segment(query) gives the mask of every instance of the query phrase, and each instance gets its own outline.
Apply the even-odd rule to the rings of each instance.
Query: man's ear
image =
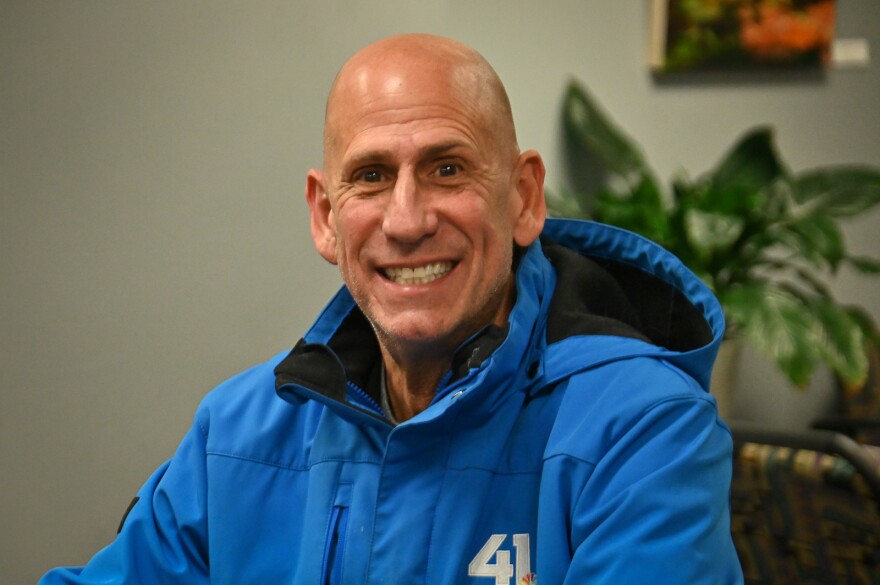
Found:
[[[545,168],[540,155],[533,149],[520,154],[517,164],[515,179],[515,186],[521,207],[514,223],[514,240],[520,247],[526,247],[538,238],[543,228],[546,216],[546,204],[544,192],[544,186]]]
[[[307,175],[305,194],[310,211],[310,226],[314,244],[319,253],[324,259],[333,264],[337,264],[336,235],[333,213],[329,198],[324,187],[323,176],[321,172],[316,169],[311,169]]]

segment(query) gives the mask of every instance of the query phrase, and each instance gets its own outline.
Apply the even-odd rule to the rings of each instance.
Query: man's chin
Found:
[[[455,329],[437,319],[438,312],[434,310],[421,315],[414,315],[410,312],[399,314],[393,319],[373,322],[374,327],[377,331],[380,343],[407,351],[416,351],[445,352],[449,354],[464,339],[458,340]]]

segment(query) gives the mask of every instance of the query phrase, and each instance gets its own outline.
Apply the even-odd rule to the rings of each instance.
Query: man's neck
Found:
[[[385,369],[385,382],[394,418],[401,422],[409,419],[426,409],[434,398],[439,382],[449,367],[449,360],[429,360],[407,361],[406,365],[392,358],[387,352],[383,351],[383,357]]]

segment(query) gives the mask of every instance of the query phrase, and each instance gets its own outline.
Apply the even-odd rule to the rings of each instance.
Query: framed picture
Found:
[[[657,72],[762,68],[821,68],[829,62],[835,19],[835,0],[651,0],[650,67]]]

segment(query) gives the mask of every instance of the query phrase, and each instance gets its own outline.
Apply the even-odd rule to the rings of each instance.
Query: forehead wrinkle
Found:
[[[426,145],[420,152],[420,158],[424,158],[429,159],[441,157],[447,155],[452,151],[463,149],[474,150],[473,145],[463,140],[453,139],[454,140],[443,141],[438,143]]]

